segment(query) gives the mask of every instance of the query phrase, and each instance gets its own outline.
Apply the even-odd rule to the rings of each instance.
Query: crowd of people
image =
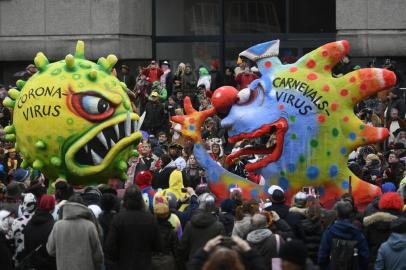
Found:
[[[396,87],[359,103],[354,112],[368,125],[387,127],[391,135],[384,143],[360,147],[349,155],[348,166],[357,176],[381,188],[383,195],[374,199],[366,209],[358,210],[351,195],[346,193],[336,203],[333,209],[324,209],[316,193],[298,192],[289,203],[282,187],[272,186],[268,191],[270,199],[266,201],[243,200],[240,187],[236,186],[229,190],[229,198],[221,201],[210,192],[205,171],[198,163],[193,154],[193,143],[176,132],[169,117],[184,114],[183,98],[189,96],[196,111],[211,108],[210,98],[213,91],[224,84],[243,89],[260,76],[258,69],[244,58],[236,68],[226,67],[224,75],[219,71],[219,61],[212,60],[210,68],[180,63],[174,72],[168,61],[151,61],[147,67],[140,67],[136,75],[132,74],[128,66],[122,64],[119,78],[126,83],[133,110],[141,116],[145,111],[145,120],[142,127],[145,136],[138,146],[138,155],[128,161],[128,180],[109,179],[107,184],[83,187],[72,186],[66,179],[58,179],[52,183],[37,170],[20,168],[21,158],[11,142],[0,141],[0,269],[181,269],[282,269],[286,270],[307,269],[402,269],[406,264],[406,221],[404,207],[406,196],[405,164],[406,152],[405,101],[401,88],[400,76]],[[232,164],[226,164],[225,158],[228,154],[256,141],[246,140],[238,144],[229,144],[227,134],[220,124],[221,119],[215,115],[205,121],[202,132],[210,156],[229,171],[260,184],[264,184],[263,176],[245,171],[245,165],[257,157],[248,155],[233,160]],[[350,59],[344,58],[333,71],[333,76],[338,77],[360,67],[352,65]],[[4,127],[12,122],[12,112],[0,104],[0,125]],[[35,66],[30,65],[24,74],[27,78],[35,72]],[[395,71],[394,63],[387,61],[383,67]],[[0,86],[0,98],[7,97],[7,89]]]

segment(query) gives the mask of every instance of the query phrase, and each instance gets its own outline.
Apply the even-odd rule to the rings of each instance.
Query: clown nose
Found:
[[[233,87],[229,86],[222,86],[224,87],[217,88],[214,92],[211,99],[212,104],[218,113],[228,113],[228,112],[231,108],[238,100],[238,90]]]

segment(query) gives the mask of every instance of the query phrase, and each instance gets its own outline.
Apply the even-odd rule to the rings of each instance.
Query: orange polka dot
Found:
[[[323,57],[327,57],[328,55],[328,51],[324,50],[323,52],[322,50],[322,55]]]
[[[356,79],[353,75],[349,80],[349,82],[354,83],[356,82]]]
[[[266,68],[270,68],[272,66],[272,62],[268,61],[267,62],[266,60],[265,65]]]
[[[188,119],[191,124],[194,124],[195,123],[195,119],[194,118],[190,118]]]
[[[297,71],[299,69],[296,67],[291,67],[290,69],[290,73],[291,71],[292,73]]]
[[[329,65],[325,65],[324,68],[325,71],[330,71],[331,70],[331,66]]]
[[[319,116],[318,114],[317,121],[320,123],[324,123],[326,119],[326,116],[322,114],[320,114]]]
[[[316,66],[316,62],[312,59],[310,59],[306,64],[307,67],[310,68],[314,68]]]
[[[309,75],[308,73],[307,79],[310,80],[316,80],[318,78],[316,74],[314,73],[310,73]]]
[[[337,103],[332,103],[331,105],[331,109],[332,111],[336,111],[338,106]]]
[[[322,90],[325,92],[329,92],[330,88],[327,84],[325,85],[324,85]]]
[[[348,94],[348,90],[347,89],[343,89],[340,91],[340,95],[343,96],[347,96]]]
[[[349,118],[350,117],[347,116],[343,117],[343,121],[346,122],[350,121],[349,120]]]

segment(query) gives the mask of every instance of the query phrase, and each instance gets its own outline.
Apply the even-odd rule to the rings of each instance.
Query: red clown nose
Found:
[[[238,102],[238,90],[233,87],[229,86],[222,86],[224,87],[217,88],[214,92],[211,98],[211,100],[212,104],[218,113],[223,114],[227,114],[233,105],[237,102]]]

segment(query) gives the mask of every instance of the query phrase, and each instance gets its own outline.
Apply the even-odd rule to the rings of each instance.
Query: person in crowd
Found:
[[[307,204],[307,197],[306,193],[299,191],[301,192],[296,193],[294,197],[293,196],[293,201],[292,205],[289,210],[290,214],[295,217],[298,221],[292,229],[294,230],[296,236],[298,233],[300,221],[306,218]]]
[[[208,70],[204,67],[200,67],[199,70],[199,78],[197,83],[197,87],[203,86],[206,91],[210,91],[211,81],[211,77]]]
[[[224,84],[224,85],[229,86],[233,86],[235,89],[237,86],[237,82],[235,80],[234,70],[230,67],[226,67],[225,69]]]
[[[307,252],[306,247],[302,241],[297,240],[293,240],[285,243],[281,248],[280,252],[279,252],[282,263],[282,270],[315,270],[319,268],[314,265],[308,257],[308,253]]]
[[[375,270],[395,270],[404,268],[406,264],[406,218],[402,217],[397,219],[391,223],[391,230],[392,232],[389,237],[388,240],[381,245],[378,251],[377,258],[375,264]]]
[[[26,81],[33,75],[37,72],[37,69],[35,65],[33,64],[29,64],[26,68],[22,76],[21,77],[22,80]]]
[[[237,236],[232,236],[231,238],[227,238],[220,235],[206,242],[203,248],[197,251],[191,260],[190,267],[191,270],[232,270],[243,270],[248,269],[263,270],[267,269],[261,256],[253,249],[252,249],[248,243]]]
[[[103,247],[105,246],[107,237],[111,223],[114,217],[117,213],[117,207],[119,203],[116,195],[112,193],[105,193],[101,195],[100,206],[102,211],[98,217],[98,221],[103,231]]]
[[[205,122],[202,132],[202,137],[203,139],[220,138],[224,138],[224,129],[220,128],[218,118],[214,117],[208,117]]]
[[[55,223],[47,242],[46,247],[49,255],[56,257],[57,270],[69,270],[73,269],[84,270],[97,270],[101,269],[103,262],[103,251],[97,223],[93,214],[89,208],[82,204],[84,200],[79,196],[72,196],[70,201],[64,204],[62,208],[62,219]]]
[[[382,179],[382,171],[380,158],[375,154],[368,154],[366,158],[366,163],[362,170],[362,179],[369,182],[370,183],[378,185],[381,183]]]
[[[184,198],[186,194],[185,193],[183,190],[187,184],[185,185],[182,173],[179,169],[174,169],[176,170],[173,170],[169,177],[169,187],[163,191],[169,192],[175,195],[178,201]]]
[[[152,151],[151,143],[146,140],[142,142],[141,147],[141,155],[138,159],[136,167],[136,172],[138,172],[144,170],[148,170],[153,172],[157,170],[158,168],[159,159]]]
[[[241,206],[237,206],[236,211],[234,229],[233,227],[232,235],[236,235],[243,239],[245,239],[251,228],[251,219],[253,215],[259,212],[259,206],[258,202],[254,200],[249,200],[251,201],[245,201]]]
[[[215,198],[210,194],[207,193],[199,196],[199,209],[195,211],[194,215],[191,218],[190,222],[188,222],[183,232],[179,247],[179,251],[183,256],[184,261],[190,260],[198,249],[204,247],[207,242],[214,237],[225,233],[223,224],[217,221],[216,213]]]
[[[364,231],[365,236],[368,241],[368,243],[370,254],[370,260],[369,269],[373,269],[379,247],[384,242],[388,239],[391,232],[390,226],[393,221],[397,219],[401,215],[403,208],[403,200],[397,192],[387,192],[380,198],[379,203],[379,211],[369,216],[367,216],[363,219]]]
[[[193,188],[194,189],[196,189],[197,185],[200,184],[201,181],[199,173],[200,168],[199,165],[196,160],[194,155],[193,154],[189,156],[185,170],[183,171],[185,180],[185,182],[189,183],[189,186]]]
[[[364,217],[370,216],[371,215],[377,212],[379,212],[379,203],[381,196],[376,196],[368,205],[364,211]],[[393,183],[389,182],[382,184],[381,189],[382,193],[384,194],[388,192],[394,192],[396,191],[396,187]]]
[[[369,256],[368,245],[365,237],[360,229],[352,224],[351,219],[350,219],[353,212],[353,207],[349,201],[340,201],[336,203],[335,207],[338,219],[329,227],[324,232],[321,241],[318,256],[318,263],[322,269],[353,269],[349,267],[357,267],[360,269],[367,269]]]
[[[395,117],[393,117],[393,110],[391,109],[396,109],[398,119],[404,119],[405,117],[405,102],[402,94],[402,90],[400,88],[394,87],[389,93],[387,97],[388,103],[387,110],[386,108],[385,118],[386,122],[393,121],[394,121]]]
[[[158,101],[161,102],[161,103],[166,101],[168,96],[167,89],[162,86],[160,81],[154,81],[152,85],[151,92],[150,97],[149,95],[149,100],[152,100],[152,94],[156,92],[157,93]]]
[[[155,60],[152,60],[147,68],[144,68],[141,73],[141,74],[145,76],[146,80],[151,84],[155,81],[160,81],[160,77],[162,76],[163,72],[158,66]]]
[[[384,170],[383,177],[383,181],[386,182],[391,182],[397,187],[399,187],[399,184],[403,177],[404,167],[404,165],[399,159],[395,152],[390,152],[389,156],[388,157],[388,163],[389,167]]]
[[[211,79],[210,90],[213,91],[222,86],[223,86],[223,78],[219,70],[219,66],[220,64],[218,60],[216,59],[214,60],[212,60],[210,66],[210,70],[209,75],[210,73]]]
[[[66,180],[61,178],[57,178],[53,184],[52,184],[55,189],[55,194],[54,194],[56,202],[56,204],[54,210],[52,214],[55,220],[58,220],[60,216],[59,211],[61,208],[74,193],[73,187],[69,184],[68,184]]]
[[[265,264],[267,265],[267,269],[272,269],[273,263],[274,265],[279,257],[280,246],[283,246],[284,242],[283,238],[279,235],[274,233],[268,229],[268,225],[267,220],[265,216],[261,214],[253,214],[251,222],[251,232],[249,232],[247,236],[247,240],[251,247],[258,251],[264,260]]]
[[[158,133],[158,141],[153,151],[155,155],[159,156],[163,156],[161,155],[164,154],[168,152],[169,143],[168,142],[168,137],[166,133],[166,132],[162,132],[164,131]]]
[[[10,220],[12,220],[11,214],[9,211],[5,210],[0,210],[0,255],[1,253],[0,260],[0,264],[4,270],[13,270],[14,268],[14,263],[12,258],[13,256],[11,244],[9,231],[12,230],[8,227],[11,227]]]
[[[39,203],[38,207],[30,221],[27,224],[23,232],[24,234],[24,257],[29,256],[32,252],[32,256],[30,256],[28,264],[30,268],[45,270],[57,270],[55,257],[49,255],[46,249],[46,244],[55,222],[51,213],[53,212],[55,205],[55,200],[53,196],[49,195],[43,195]]]
[[[81,193],[81,196],[84,202],[92,212],[96,218],[96,220],[102,211],[100,207],[100,202],[102,194],[98,188],[93,186],[89,186],[84,189],[83,193]]]
[[[172,95],[173,90],[173,86],[174,76],[170,68],[170,65],[168,61],[166,60],[164,60],[161,64],[161,69],[163,73],[160,78],[160,82],[163,89],[166,89],[168,94],[171,95]]]
[[[181,171],[183,171],[186,167],[186,161],[181,155],[181,153],[183,148],[180,144],[174,143],[172,143],[169,147],[169,155],[174,163],[177,169]]]
[[[208,140],[208,141],[210,148],[209,153],[212,159],[216,161],[220,166],[224,167],[225,162],[225,158],[224,151],[222,145],[222,140],[219,138],[212,138]]]
[[[177,100],[175,96],[169,96],[167,101],[164,103],[165,109],[166,114],[170,117],[174,116],[176,115],[175,110],[181,108],[182,106],[177,103]]]
[[[161,167],[154,176],[151,183],[153,188],[156,189],[165,189],[169,187],[169,178],[171,174],[176,168],[175,164],[174,163],[169,155],[165,154],[161,156]]]
[[[225,235],[227,236],[231,236],[233,230],[235,219],[233,213],[235,210],[236,206],[234,201],[230,199],[226,199],[221,202],[220,208],[220,212],[218,216],[219,221],[223,224],[225,231]]]
[[[126,189],[123,200],[123,207],[125,208],[115,215],[111,223],[110,229],[107,238],[105,248],[105,257],[116,263],[117,269],[151,269],[151,262],[152,252],[160,252],[162,248],[158,225],[154,218],[146,209],[141,190],[137,186],[133,185]]]
[[[167,125],[168,121],[167,117],[165,117],[165,112],[163,104],[159,103],[158,92],[152,92],[150,98],[151,100],[148,101],[145,108],[146,114],[145,119],[143,123],[143,127],[148,133],[156,135],[157,134],[161,131],[164,130]]]
[[[197,80],[195,74],[194,74],[191,66],[190,63],[186,63],[185,66],[185,70],[181,77],[181,89],[184,95],[184,96],[188,96],[191,97],[196,95],[196,86]]]
[[[198,110],[201,111],[207,110],[211,108],[212,108],[212,106],[209,99],[207,97],[203,96],[200,98],[199,99],[199,104],[200,102]]]
[[[130,69],[128,66],[128,65],[123,64],[122,66],[121,64],[121,75],[120,80],[125,83],[128,89],[132,91],[134,90],[135,86],[135,76],[131,74]]]
[[[182,88],[182,76],[184,75],[186,66],[185,63],[181,63],[183,62],[179,63],[176,71],[173,78],[173,86],[174,88],[178,86],[181,90]]]

